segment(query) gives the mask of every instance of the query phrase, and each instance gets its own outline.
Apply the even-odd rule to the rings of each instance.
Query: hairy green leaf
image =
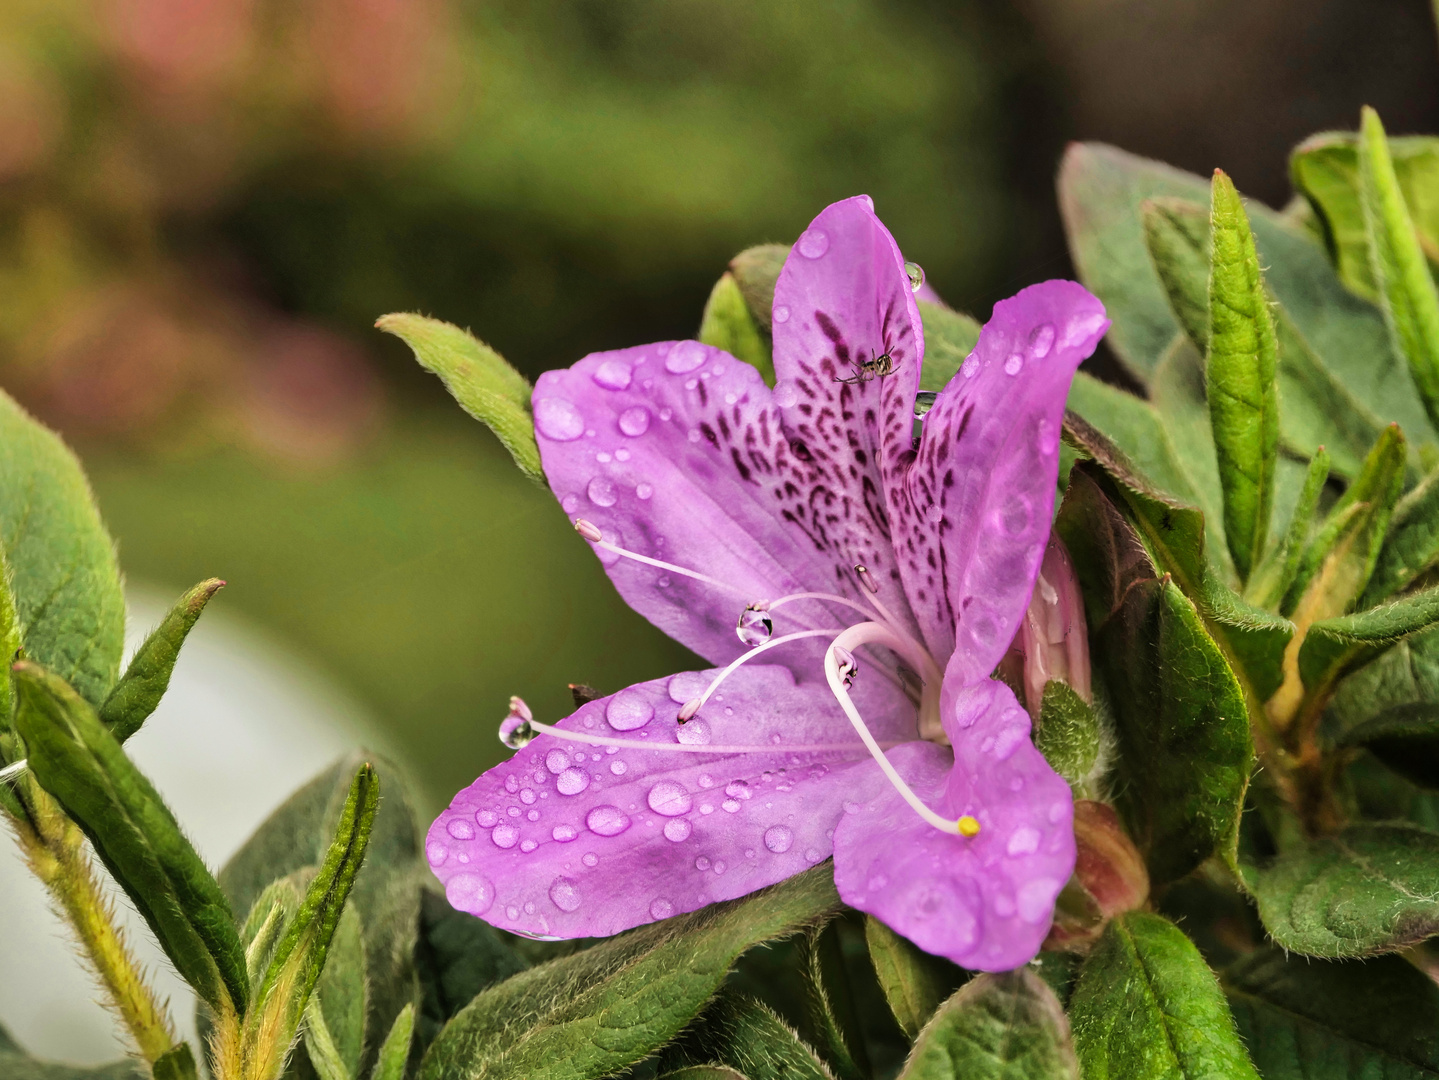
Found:
[[[703,343],[722,349],[759,370],[768,385],[773,385],[775,378],[770,342],[746,303],[744,296],[732,273],[727,272],[717,281],[706,304],[697,337]]]
[[[181,1043],[176,1045],[157,1059],[151,1066],[152,1080],[197,1080],[198,1070],[193,1053],[188,1043]]]
[[[231,1003],[242,1012],[249,994],[244,955],[225,895],[181,831],[169,809],[90,706],[63,679],[32,662],[21,661],[12,668],[19,697],[15,724],[26,744],[31,769],[40,785],[48,791],[87,835],[101,859],[148,924],[175,967],[203,1000],[219,1011]]]
[[[1085,1080],[1197,1080],[1222,1077],[1228,1080],[1258,1080],[1217,981],[1191,941],[1167,919],[1148,913],[1131,911],[1110,922],[1083,966],[1069,1006],[1074,1040]]]
[[[937,303],[921,300],[916,302],[922,319],[925,349],[919,390],[937,392],[943,389],[954,376],[977,343],[981,328],[977,320]]]
[[[371,1080],[403,1080],[412,1041],[415,1017],[414,1004],[407,1004],[400,1012],[380,1048],[372,1075]]]
[[[455,909],[441,894],[426,887],[422,894],[419,941],[416,948],[416,961],[423,993],[423,1019],[436,1030],[484,989],[526,969],[529,965],[510,944],[505,934],[481,920]]]
[[[1198,350],[1208,349],[1209,333],[1210,222],[1205,206],[1188,200],[1169,198],[1144,200],[1140,207],[1145,243],[1179,325]]]
[[[1073,785],[1081,783],[1094,769],[1100,751],[1102,734],[1096,712],[1066,683],[1052,679],[1045,685],[1034,740],[1037,747],[1055,771]]]
[[[535,438],[528,381],[494,350],[467,332],[447,323],[415,314],[397,313],[380,317],[375,326],[406,341],[423,367],[440,377],[447,389],[466,412],[488,426],[505,446],[521,471],[537,482],[543,482],[543,471]]]
[[[1439,702],[1414,702],[1386,709],[1370,719],[1348,730],[1340,740],[1341,745],[1365,747],[1387,766],[1416,784],[1431,790],[1439,791]]]
[[[304,1031],[304,1041],[308,1058],[319,1080],[355,1080],[334,1041],[316,997],[312,997],[305,1012]]]
[[[1439,468],[1435,468],[1396,504],[1371,576],[1359,605],[1369,607],[1406,588],[1421,574],[1439,561]]]
[[[925,952],[872,916],[865,916],[865,934],[871,960],[889,1006],[905,1035],[913,1040],[942,1002],[968,978],[964,971],[948,961]]]
[[[306,1015],[320,1019],[334,1055],[348,1077],[354,1078],[359,1076],[364,1047],[367,1006],[367,969],[362,926],[355,908],[347,906],[342,913]],[[318,1071],[324,1072],[311,1054]]]
[[[6,648],[5,667],[14,657],[14,626],[20,627],[24,652],[72,685],[84,700],[97,705],[114,685],[123,649],[125,602],[113,544],[101,521],[88,484],[76,458],[54,433],[37,422],[0,390],[0,542],[15,620],[0,635],[0,647]],[[9,692],[0,693],[0,703],[8,704]],[[8,706],[0,722],[8,723]]]
[[[736,255],[729,264],[729,269],[752,315],[760,327],[767,333],[772,330],[772,314],[774,291],[777,279],[790,252],[790,246],[779,244],[764,244],[749,248]]]
[[[1334,835],[1312,839],[1283,851],[1265,867],[1245,866],[1244,876],[1266,929],[1280,947],[1306,955],[1333,958],[1370,956],[1399,950],[1439,931],[1439,835],[1409,825],[1358,823]]]
[[[1299,570],[1300,561],[1307,546],[1314,522],[1315,513],[1329,473],[1329,456],[1321,446],[1310,462],[1299,498],[1294,508],[1284,537],[1251,581],[1247,595],[1264,607],[1275,608],[1290,589]]]
[[[1439,587],[1422,591],[1368,610],[1315,622],[1310,627],[1299,652],[1299,670],[1306,688],[1311,693],[1324,691],[1346,673],[1370,661],[1403,638],[1423,630],[1439,622]]]
[[[1264,949],[1242,959],[1223,973],[1222,982],[1238,1027],[1261,1074],[1268,1080],[1422,1080],[1439,1078],[1439,986],[1399,957],[1378,957],[1362,963],[1317,961],[1309,958],[1286,958],[1279,949]]]
[[[217,579],[208,579],[189,590],[175,605],[137,651],[123,675],[100,707],[99,716],[122,744],[138,730],[158,705],[167,688],[182,645],[210,599],[226,583]]]
[[[816,1048],[838,1076],[852,1080],[862,1080],[871,1073],[861,1035],[861,1022],[851,995],[838,936],[839,923],[832,920],[825,924],[811,927],[805,935],[803,953],[805,963],[806,997],[810,1027],[818,1044]]]
[[[694,1067],[713,1064],[735,1069],[751,1080],[832,1080],[833,1075],[816,1053],[776,1014],[761,1002],[727,989],[722,991],[678,1042],[665,1051],[665,1062],[669,1068]]]
[[[1042,977],[1026,967],[1006,974],[981,974],[944,1002],[920,1033],[900,1080],[1078,1080],[1079,1070],[1063,1007]]]
[[[796,932],[824,918],[839,907],[830,867],[821,866],[741,900],[713,905],[684,916],[653,923],[517,975],[483,992],[455,1016],[429,1047],[418,1071],[420,1080],[447,1080],[544,1076],[551,1080],[604,1077],[644,1058],[674,1037],[713,995],[740,954],[757,943]]]
[[[706,1064],[708,1065],[690,1066],[660,1073],[659,1080],[749,1080],[744,1074],[726,1066]]]

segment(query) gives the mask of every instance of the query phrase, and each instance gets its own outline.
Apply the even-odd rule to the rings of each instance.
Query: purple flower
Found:
[[[916,428],[915,403],[923,352],[922,328],[901,253],[864,196],[830,205],[798,240],[777,283],[772,316],[777,385],[771,392],[751,366],[693,340],[595,354],[538,380],[533,405],[543,464],[552,489],[627,601],[663,630],[718,666],[640,684],[586,705],[555,727],[532,722],[519,702],[506,725],[544,733],[459,794],[428,833],[428,858],[454,906],[516,933],[565,937],[607,934],[754,891],[832,856],[840,895],[925,948],[974,970],[1011,970],[1037,953],[1075,859],[1071,793],[1031,743],[1029,716],[993,673],[1023,620],[1050,533],[1063,406],[1074,371],[1108,327],[1101,304],[1075,282],[1047,281],[997,305],[976,349]]]

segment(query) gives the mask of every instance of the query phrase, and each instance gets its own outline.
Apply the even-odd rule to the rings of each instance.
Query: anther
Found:
[[[956,823],[959,834],[967,838],[972,838],[978,835],[981,830],[981,826],[977,819],[970,815],[964,815],[959,818]]]
[[[591,542],[597,543],[602,540],[601,530],[593,523],[581,517],[574,520],[574,528],[583,538]]]
[[[871,595],[877,595],[879,591],[879,587],[873,576],[867,568],[863,565],[855,565],[854,570],[863,588]]]
[[[694,717],[699,710],[702,704],[702,699],[697,698],[689,701],[682,706],[677,715],[677,721],[682,725]]]

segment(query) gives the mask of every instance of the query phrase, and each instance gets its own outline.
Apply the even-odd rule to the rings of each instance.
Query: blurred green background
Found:
[[[1318,128],[1352,126],[1361,102],[1378,106],[1392,132],[1439,130],[1439,69],[1431,12],[1424,0],[1012,0],[841,0],[811,3],[692,0],[0,0],[0,382],[81,449],[130,576],[175,592],[211,573],[231,582],[221,599],[370,706],[437,805],[503,753],[493,733],[513,692],[549,719],[568,711],[570,681],[609,690],[683,666],[687,656],[621,605],[551,499],[517,475],[498,445],[370,324],[388,310],[420,310],[472,328],[531,376],[594,350],[693,333],[709,288],[736,250],[761,241],[790,241],[825,203],[864,190],[943,297],[979,316],[1021,285],[1070,272],[1052,196],[1052,173],[1067,138],[1101,138],[1202,172],[1222,164],[1250,196],[1283,203],[1287,147]]]

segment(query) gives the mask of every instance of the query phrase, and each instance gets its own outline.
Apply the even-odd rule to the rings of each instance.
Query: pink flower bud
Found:
[[[1058,535],[1051,533],[1027,611],[1004,664],[1010,675],[1018,675],[1017,667],[1022,663],[1022,686],[1027,707],[1033,717],[1038,718],[1045,685],[1051,680],[1066,682],[1085,702],[1092,702],[1089,654],[1082,596],[1068,552]]]
[[[1077,800],[1074,806],[1074,822],[1077,856],[1074,874],[1057,901],[1054,921],[1044,948],[1083,952],[1096,940],[1108,921],[1119,914],[1142,907],[1148,902],[1150,883],[1144,859],[1127,834],[1116,812],[1106,804],[1090,800]]]

